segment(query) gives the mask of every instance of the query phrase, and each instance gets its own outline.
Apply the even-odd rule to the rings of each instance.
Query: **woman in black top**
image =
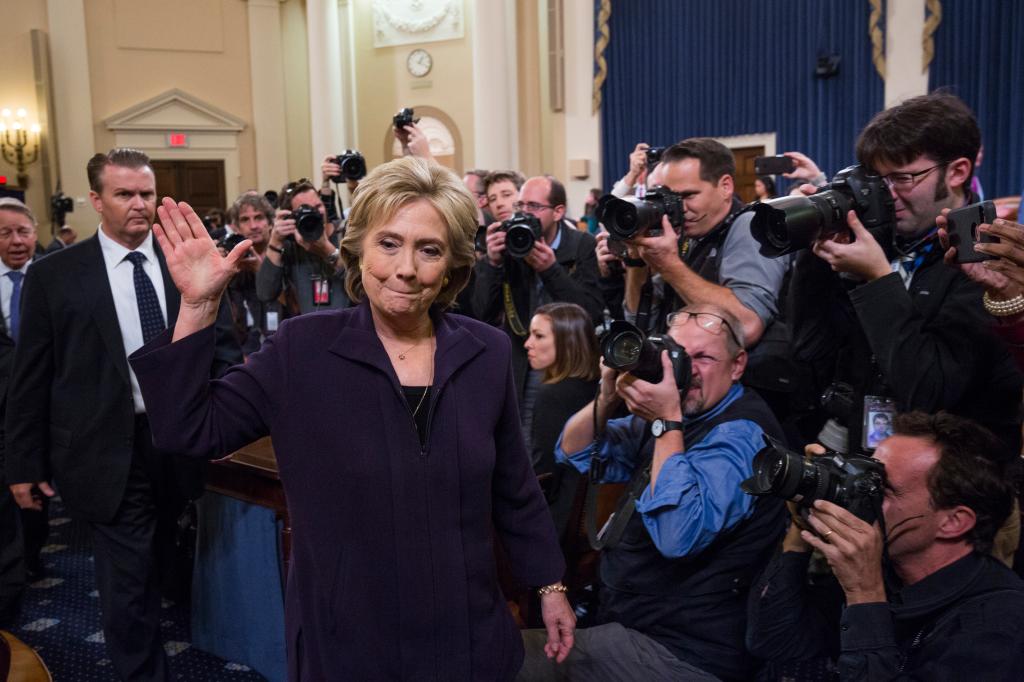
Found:
[[[570,467],[555,465],[554,450],[563,427],[569,418],[594,398],[598,386],[599,368],[598,344],[590,315],[580,306],[572,303],[556,302],[539,307],[531,321],[530,333],[525,345],[531,369],[544,372],[534,405],[531,434],[531,458],[537,474],[552,474],[544,486],[559,535],[561,536],[579,480],[579,473]]]

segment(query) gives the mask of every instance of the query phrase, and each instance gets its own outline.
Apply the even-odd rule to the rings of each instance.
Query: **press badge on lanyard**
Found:
[[[314,276],[311,280],[312,290],[312,296],[313,304],[318,306],[323,305],[330,305],[330,282],[329,280]]]
[[[895,402],[890,398],[879,396],[865,395],[863,417],[864,415],[862,444],[864,448],[873,450],[884,440],[892,435],[892,427],[897,411]]]

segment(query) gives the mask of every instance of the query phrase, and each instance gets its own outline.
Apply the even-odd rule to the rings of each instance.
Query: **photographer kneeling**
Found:
[[[602,341],[605,362],[630,370],[625,374],[604,366],[599,397],[568,420],[556,450],[556,457],[593,476],[595,482],[630,482],[613,518],[597,537],[602,548],[599,626],[576,630],[576,645],[564,663],[558,665],[543,659],[544,631],[524,631],[527,655],[519,680],[586,680],[749,679],[753,664],[745,648],[746,594],[758,568],[768,560],[782,534],[785,514],[781,499],[749,497],[740,490],[740,482],[751,475],[753,458],[764,446],[764,433],[778,438],[781,430],[764,400],[738,384],[748,361],[736,319],[718,307],[689,306],[670,317],[668,335],[643,341],[614,327]],[[633,416],[607,419],[623,399]],[[631,353],[640,366],[627,362]],[[595,435],[595,424],[604,431]]]
[[[1015,493],[1015,464],[997,456],[1001,443],[989,431],[968,420],[945,413],[932,416],[916,411],[895,418],[894,435],[880,443],[874,457],[885,465],[885,483],[878,495],[885,532],[837,504],[818,499],[807,517],[814,533],[792,525],[783,544],[783,552],[768,565],[751,594],[748,642],[751,652],[777,663],[798,661],[837,653],[840,680],[961,680],[981,675],[989,680],[1024,680],[1024,582],[988,554],[997,530],[1008,516]],[[842,588],[845,604],[841,613],[820,608],[828,599],[808,599],[807,568],[812,547],[823,553]],[[882,559],[887,549],[888,567]]]
[[[257,273],[256,281],[257,295],[264,302],[274,301],[287,286],[294,294],[294,304],[300,314],[317,310],[349,307],[350,301],[344,289],[345,271],[340,259],[339,239],[340,232],[334,222],[327,219],[327,210],[316,187],[307,179],[285,185],[280,194],[280,205],[276,213],[266,255]]]

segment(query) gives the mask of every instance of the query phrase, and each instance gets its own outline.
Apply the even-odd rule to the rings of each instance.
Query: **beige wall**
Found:
[[[352,25],[356,71],[356,113],[358,146],[371,166],[384,161],[384,145],[392,117],[401,107],[431,106],[444,111],[453,119],[463,143],[463,162],[467,168],[473,164],[474,152],[471,27],[472,23],[473,0],[465,1],[465,35],[459,39],[428,43],[379,48],[373,48],[373,18],[370,0],[352,0]],[[406,57],[417,46],[426,49],[433,58],[433,68],[425,78],[414,78],[406,71]],[[343,150],[324,150],[325,153]],[[495,131],[484,131],[486,135]]]
[[[8,107],[12,109],[23,107],[27,110],[29,122],[40,120],[35,87],[32,50],[30,31],[36,29],[46,31],[47,25],[46,0],[19,0],[18,2],[4,3],[4,40],[0,42],[0,61],[3,65],[3,76],[0,80],[0,108]],[[26,201],[35,214],[40,224],[39,237],[45,245],[49,242],[48,201],[43,183],[40,159],[26,169],[29,177]],[[7,175],[9,187],[17,183],[15,167],[0,159],[0,174]]]
[[[96,141],[98,150],[109,149],[115,138],[103,123],[104,119],[172,88],[178,88],[246,121],[252,120],[247,18],[244,0],[178,0],[172,3],[161,0],[89,0],[85,5]],[[239,133],[240,188],[255,186],[256,176],[252,127]],[[174,30],[178,25],[191,27],[189,31]],[[81,159],[83,172],[86,159]]]

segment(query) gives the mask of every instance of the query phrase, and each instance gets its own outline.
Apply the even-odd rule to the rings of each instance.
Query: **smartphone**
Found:
[[[978,252],[974,249],[974,243],[997,242],[998,238],[983,234],[979,234],[977,230],[978,226],[984,223],[991,224],[996,218],[996,209],[993,201],[985,201],[951,211],[947,216],[947,230],[949,237],[950,245],[957,248],[956,263],[980,262],[994,257]]]
[[[754,161],[754,169],[756,175],[777,175],[792,172],[795,168],[795,163],[793,159],[784,155],[778,155],[774,156],[766,156],[756,157]]]

